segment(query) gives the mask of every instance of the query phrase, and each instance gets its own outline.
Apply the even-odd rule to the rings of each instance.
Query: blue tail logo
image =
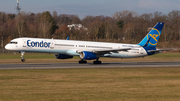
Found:
[[[157,44],[161,34],[162,29],[164,25],[164,23],[160,22],[158,22],[151,30],[145,37],[138,45],[143,46],[146,44],[148,45],[145,46],[150,47],[154,47],[155,48]],[[148,41],[148,44],[147,43]]]
[[[149,43],[152,45],[157,45],[160,35],[160,32],[156,29],[154,27],[148,35],[147,38],[148,39],[151,37],[152,38]],[[152,33],[152,34],[151,35],[151,33]]]

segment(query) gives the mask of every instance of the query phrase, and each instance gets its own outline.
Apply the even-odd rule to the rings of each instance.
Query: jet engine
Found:
[[[54,54],[55,58],[58,59],[69,59],[74,57],[69,55],[63,54]]]
[[[80,58],[86,60],[90,60],[97,59],[98,58],[96,53],[89,52],[85,51],[84,51],[80,53]]]

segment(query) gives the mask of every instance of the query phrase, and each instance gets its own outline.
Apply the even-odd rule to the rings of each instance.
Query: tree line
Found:
[[[48,11],[40,13],[34,14],[36,13],[22,12],[17,15],[15,14],[0,12],[0,38],[4,38],[4,45],[8,43],[11,40],[15,38],[22,37],[44,38],[65,39],[69,36],[70,40],[74,40],[97,41],[109,42],[126,43],[139,43],[145,36],[152,27],[158,22],[164,22],[165,24],[161,36],[160,40],[159,47],[172,47],[179,48],[180,46],[180,11],[174,10],[166,14],[160,12],[156,12],[147,14],[146,13],[141,15],[137,14],[136,12],[130,11],[115,12],[112,16],[102,16],[104,15],[97,16],[92,16],[90,15],[86,16],[81,20],[78,15],[62,14],[58,15],[55,10],[52,14]],[[78,30],[73,29],[71,30],[66,26],[73,24],[81,24],[89,30],[82,29]]]

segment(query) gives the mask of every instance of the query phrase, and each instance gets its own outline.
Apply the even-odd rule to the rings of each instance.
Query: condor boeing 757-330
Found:
[[[54,39],[34,38],[18,38],[14,39],[4,47],[6,48],[4,49],[20,52],[22,57],[21,61],[23,62],[25,61],[24,57],[24,53],[27,52],[47,53],[53,53],[57,59],[66,59],[73,58],[73,56],[79,56],[80,58],[79,64],[88,62],[85,60],[96,60],[92,63],[97,64],[101,64],[101,60],[100,62],[99,59],[101,57],[123,58],[131,58],[142,57],[159,53],[163,51],[171,50],[169,49],[156,49],[156,46],[160,37],[162,29],[164,25],[164,23],[160,22],[158,22],[144,38],[139,44],[128,44],[114,43],[98,42],[84,41],[64,40]]]

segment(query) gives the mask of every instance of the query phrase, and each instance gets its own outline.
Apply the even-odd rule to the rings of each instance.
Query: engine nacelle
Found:
[[[89,52],[85,51],[84,51],[80,53],[80,58],[86,60],[90,60],[97,59],[98,58],[96,53]]]
[[[54,54],[55,58],[58,59],[69,59],[74,57],[69,55],[63,54]]]

